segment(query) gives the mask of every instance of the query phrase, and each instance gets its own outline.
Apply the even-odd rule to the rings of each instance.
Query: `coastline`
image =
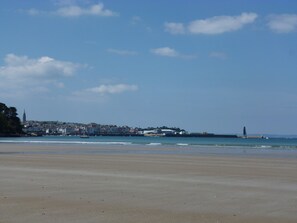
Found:
[[[121,154],[144,154],[193,155],[206,155],[223,156],[250,157],[285,158],[297,158],[297,139],[274,138],[268,139],[245,139],[239,138],[235,139],[213,138],[188,138],[154,137],[119,137],[109,136],[83,138],[72,136],[50,136],[46,137],[29,137],[7,138],[0,138],[0,144],[13,149],[18,148],[19,153],[26,154],[40,154],[49,155],[60,154],[69,155],[73,154],[80,155]],[[42,146],[42,150],[38,149]],[[15,148],[13,145],[17,145]]]
[[[265,156],[239,156],[216,154],[200,154],[194,155],[188,154],[132,153],[137,150],[147,151],[145,146],[117,146],[53,145],[0,143],[0,202],[1,222],[99,222],[192,222],[262,222],[296,222],[297,166],[297,158],[289,158]],[[112,153],[80,153],[81,150],[112,150]],[[151,150],[167,150],[188,149],[183,147],[176,148],[155,146]],[[50,154],[44,152],[53,150],[57,152]],[[129,149],[133,152],[127,153],[121,151]],[[58,153],[62,150],[70,153]],[[32,153],[23,153],[30,150]]]

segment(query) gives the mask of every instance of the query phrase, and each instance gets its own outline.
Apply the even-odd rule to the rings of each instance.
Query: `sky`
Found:
[[[28,120],[44,120],[123,125],[134,127],[167,126],[183,128],[191,132],[240,133],[245,125],[248,133],[271,134],[297,134],[297,0],[272,0],[268,1],[248,0],[161,0],[157,1],[141,0],[43,0],[20,1],[16,0],[0,0],[0,102],[17,108],[20,118],[25,108]]]

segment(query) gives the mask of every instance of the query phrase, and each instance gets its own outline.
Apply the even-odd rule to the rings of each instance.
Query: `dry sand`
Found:
[[[194,156],[185,155],[113,154],[80,155],[70,154],[59,155],[10,153],[24,150],[41,151],[59,149],[60,145],[53,146],[37,145],[33,146],[13,144],[0,144],[0,223],[12,223],[19,222],[23,223],[46,222],[64,223],[87,222],[117,222],[126,223],[158,222],[162,223],[189,222],[217,223],[248,222],[258,223],[273,222],[297,222],[297,160],[288,158],[219,156],[198,155]]]

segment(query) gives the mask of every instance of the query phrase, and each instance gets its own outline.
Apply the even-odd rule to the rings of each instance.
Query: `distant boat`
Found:
[[[81,135],[80,138],[89,138],[89,136],[87,135]]]

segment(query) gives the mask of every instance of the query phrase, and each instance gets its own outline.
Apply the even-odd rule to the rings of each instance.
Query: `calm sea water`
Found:
[[[114,137],[102,136],[86,138],[82,138],[75,136],[47,136],[43,137],[30,137],[8,138],[0,138],[0,146],[9,143],[13,144],[15,143],[19,144],[34,145],[38,144],[42,145],[61,145],[60,147],[54,146],[60,150],[44,151],[44,153],[56,153],[63,154],[67,153],[84,154],[113,153],[156,154],[190,154],[194,155],[205,154],[211,155],[215,154],[222,155],[237,155],[276,156],[281,156],[297,158],[297,138],[280,138],[258,139],[226,138],[187,138],[157,137]],[[73,145],[73,150],[65,150],[62,145]],[[30,153],[30,151],[23,151],[26,153]]]
[[[205,146],[238,147],[267,148],[293,149],[297,149],[297,138],[280,138],[258,139],[229,138],[196,138],[178,137],[180,138],[172,137],[127,137],[105,136],[101,136],[85,138],[81,138],[77,136],[45,136],[43,137],[28,137],[6,138],[0,138],[0,143],[18,143],[53,144],[76,144],[109,145],[137,145],[160,146],[164,145],[175,146],[181,146],[185,147],[190,146]]]

